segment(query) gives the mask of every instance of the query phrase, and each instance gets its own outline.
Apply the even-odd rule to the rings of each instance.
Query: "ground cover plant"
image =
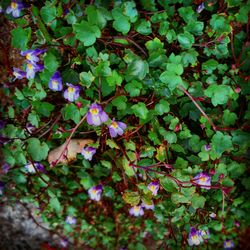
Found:
[[[47,1],[1,1],[1,20],[10,24],[11,48],[17,59],[11,65],[7,63],[7,78],[1,85],[1,95],[6,99],[1,108],[1,140],[3,161],[1,165],[0,186],[2,197],[7,197],[9,203],[32,204],[37,208],[37,213],[50,228],[60,236],[62,248],[78,249],[227,249],[247,247],[243,236],[250,223],[249,209],[250,182],[248,162],[249,130],[249,69],[250,65],[249,20],[250,1],[233,0],[217,1],[184,0],[90,1],[51,0]],[[4,59],[8,62],[8,53],[6,49]]]

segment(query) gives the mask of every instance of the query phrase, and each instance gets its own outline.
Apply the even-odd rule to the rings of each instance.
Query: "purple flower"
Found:
[[[69,242],[68,241],[67,239],[61,239],[60,241],[60,245],[64,248],[66,248],[67,247]]]
[[[203,242],[203,239],[199,230],[194,229],[196,228],[191,227],[189,234],[188,241],[189,246],[191,246],[196,245],[196,246]]]
[[[196,11],[197,13],[201,13],[205,8],[204,2],[202,3],[198,6]]]
[[[96,148],[90,147],[86,147],[82,149],[81,153],[84,157],[86,160],[91,161],[93,156],[96,152]]]
[[[30,162],[25,165],[25,170],[26,168],[27,172],[32,173],[36,173],[36,169],[41,172],[45,172],[45,168],[44,167],[41,163],[37,162],[34,162],[33,164]]]
[[[27,60],[33,64],[36,64],[40,60],[38,56],[43,53],[46,52],[46,49],[34,49],[36,50],[31,50],[23,51],[22,50],[21,55],[26,57]]]
[[[150,204],[152,205],[145,204],[144,201],[141,205],[143,208],[151,210],[154,210],[154,203]]]
[[[202,173],[197,174],[194,178],[193,182],[199,185],[202,185],[199,187],[206,189],[210,189],[211,183],[211,177],[206,173],[202,172]]]
[[[144,213],[143,209],[141,205],[137,205],[139,206],[133,206],[133,207],[129,209],[129,214],[137,217],[140,216],[144,215]]]
[[[80,92],[80,88],[79,86],[75,86],[71,84],[67,83],[68,88],[64,91],[64,98],[71,102],[76,101],[74,100],[78,99]]]
[[[210,144],[208,144],[204,145],[205,152],[206,151],[210,151],[211,149],[211,148]]]
[[[199,232],[198,232],[201,237],[205,240],[210,239],[210,234],[209,230],[206,230],[200,229]]]
[[[0,6],[0,13],[3,13],[3,9],[1,5]]]
[[[215,219],[217,215],[213,212],[208,215],[213,219]]]
[[[228,249],[229,250],[234,248],[234,246],[235,246],[233,241],[231,240],[225,240],[224,243],[224,249]]]
[[[7,163],[5,163],[2,165],[1,172],[5,174],[8,173],[9,169],[10,169],[10,165]]]
[[[150,191],[151,191],[154,196],[156,196],[159,189],[159,182],[158,181],[154,181],[152,182],[147,186]]]
[[[22,79],[26,77],[26,72],[23,71],[17,68],[13,67],[13,74],[15,77],[15,79]]]
[[[26,68],[26,77],[29,79],[34,79],[36,71],[37,72],[39,72],[43,70],[44,68],[43,64],[33,64],[32,62],[28,62]]]
[[[60,72],[58,71],[56,71],[51,78],[49,82],[49,85],[48,85],[51,90],[56,91],[61,91],[63,89],[62,80],[61,75],[60,77]]]
[[[36,130],[36,127],[29,123],[27,123],[26,126],[27,131],[31,134],[34,133],[32,132]]]
[[[12,14],[12,16],[16,18],[20,17],[21,13],[21,11],[24,7],[25,6],[21,3],[13,0],[10,5],[6,10],[7,15],[8,14]]]
[[[1,181],[0,182],[0,195],[2,195],[4,191],[5,184]]]
[[[108,119],[108,115],[103,111],[101,106],[95,103],[91,105],[87,114],[87,122],[89,125],[98,126],[102,123],[106,122]]]
[[[126,128],[127,127],[125,123],[121,122],[117,122],[113,119],[112,123],[110,123],[112,124],[108,126],[109,128],[109,132],[111,136],[112,137],[116,137],[117,135],[121,135],[125,132],[124,131]]]
[[[102,192],[102,185],[99,185],[91,187],[88,191],[89,196],[91,200],[100,201]]]
[[[71,225],[76,223],[76,218],[72,216],[67,216],[65,222],[66,220],[66,223]]]

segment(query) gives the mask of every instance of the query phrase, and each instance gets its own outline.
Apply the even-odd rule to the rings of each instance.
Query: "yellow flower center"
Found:
[[[58,84],[58,82],[56,80],[52,80],[52,84],[55,88]]]
[[[151,187],[150,185],[150,190],[153,191],[155,191],[155,187],[156,188],[153,184]]]
[[[31,64],[27,64],[28,69],[31,69],[29,70],[33,69],[33,65]]]
[[[91,110],[90,108],[90,113],[93,115],[97,115],[99,112],[97,108],[92,108]]]
[[[140,208],[139,206],[135,206],[134,209],[135,212],[139,212]]]
[[[68,92],[70,93],[74,93],[75,91],[76,90],[72,87],[68,87]]]
[[[198,236],[196,234],[192,236],[192,240],[197,240],[198,238]]]
[[[16,9],[17,7],[17,3],[15,2],[11,2],[11,7],[12,9]]]
[[[229,242],[226,242],[226,247],[231,247],[231,242],[227,241]]]
[[[207,180],[207,178],[205,177],[201,177],[200,180],[202,182],[206,182]]]
[[[26,59],[29,60],[30,60],[31,56],[29,53],[26,55]]]
[[[118,126],[117,122],[115,122],[113,121],[111,126],[116,129],[117,127],[118,129]]]
[[[92,192],[94,194],[96,194],[97,190],[95,189],[93,189]]]

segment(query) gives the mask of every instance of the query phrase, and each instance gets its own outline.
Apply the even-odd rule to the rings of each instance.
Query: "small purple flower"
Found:
[[[64,91],[64,98],[71,102],[75,101],[77,98],[78,100],[78,98],[80,94],[80,87],[78,86],[73,85],[68,83],[65,84],[69,87]]]
[[[208,215],[213,219],[215,219],[217,215],[213,212]]]
[[[202,3],[198,6],[196,11],[197,13],[201,13],[205,8],[204,2]]]
[[[69,243],[67,239],[61,239],[60,241],[60,245],[64,248],[66,248],[67,247]]]
[[[29,79],[34,79],[35,75],[36,72],[40,72],[44,69],[44,65],[42,64],[34,64],[30,62],[28,62],[26,68],[26,77]]]
[[[199,235],[205,240],[211,239],[210,238],[210,234],[209,230],[205,230],[201,229],[199,230],[198,231]]]
[[[8,163],[4,163],[2,166],[1,171],[1,173],[5,174],[8,173],[9,169],[10,169],[10,165]]]
[[[25,170],[26,168],[27,172],[32,173],[36,173],[36,169],[41,172],[45,172],[45,168],[44,167],[41,163],[37,162],[34,162],[33,164],[30,162],[25,165]]]
[[[140,205],[144,208],[150,210],[154,210],[154,203],[150,204],[152,205],[145,204],[144,202]]]
[[[3,9],[1,5],[0,8],[0,13],[3,13]]]
[[[62,80],[61,75],[60,77],[60,72],[58,71],[56,71],[51,78],[49,82],[49,85],[48,85],[51,90],[56,91],[61,91],[63,89]]]
[[[13,67],[13,74],[15,77],[15,79],[21,79],[26,78],[26,72],[23,71],[17,68]]]
[[[46,52],[46,49],[34,49],[36,50],[31,50],[23,51],[22,50],[21,55],[26,57],[27,60],[33,64],[37,64],[35,63],[39,62],[40,58],[38,56],[43,53]]]
[[[189,246],[193,246],[194,245],[198,246],[199,244],[203,242],[203,239],[200,233],[200,231],[195,229],[196,228],[191,227],[189,234],[188,241]]]
[[[112,138],[113,137],[117,137],[117,135],[122,135],[127,126],[125,123],[121,122],[117,122],[113,119],[112,123],[110,123],[112,124],[108,126],[109,128],[109,132]]]
[[[202,185],[199,187],[206,189],[210,189],[211,183],[211,177],[206,173],[202,172],[202,173],[197,174],[194,178],[193,182],[199,185]]]
[[[99,185],[91,187],[88,191],[89,196],[91,200],[100,201],[102,192],[102,185]]]
[[[86,160],[91,161],[93,156],[96,152],[96,148],[90,147],[86,147],[82,149],[81,153],[84,157]]]
[[[224,243],[224,249],[228,249],[229,250],[234,248],[234,246],[235,246],[233,241],[231,240],[225,240]]]
[[[144,211],[141,205],[137,205],[139,206],[133,206],[133,207],[129,209],[129,214],[137,217],[140,216],[144,215]]]
[[[5,185],[1,180],[0,183],[0,195],[3,195]]]
[[[108,120],[108,116],[103,110],[101,106],[95,103],[91,105],[87,114],[87,122],[89,125],[98,126],[102,123],[106,122]]]
[[[154,196],[156,196],[159,189],[159,182],[158,181],[154,181],[152,182],[147,186],[150,191],[151,191]]]
[[[205,152],[206,151],[210,151],[211,149],[211,148],[210,144],[208,144],[204,145]]]
[[[76,218],[72,216],[67,216],[65,221],[67,222],[65,223],[72,225],[76,223]]]
[[[31,134],[32,134],[32,132],[36,130],[36,127],[29,123],[27,123],[26,126],[27,131]]]
[[[12,0],[10,6],[6,9],[6,13],[8,14],[12,14],[12,16],[16,18],[20,17],[21,13],[21,11],[24,7],[25,6],[21,3],[17,1]]]

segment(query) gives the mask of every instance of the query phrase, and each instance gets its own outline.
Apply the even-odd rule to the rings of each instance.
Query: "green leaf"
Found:
[[[93,5],[88,5],[86,9],[87,19],[88,17],[88,22],[92,25],[96,25],[101,29],[103,29],[106,25],[108,20],[112,20],[112,17],[110,13],[105,8],[101,7],[97,7]]]
[[[42,7],[40,11],[42,19],[43,19],[44,23],[48,25],[51,22],[55,19],[56,19],[57,13],[57,11],[56,7],[51,5],[52,4],[47,4],[46,6]]]
[[[56,56],[51,52],[47,52],[44,58],[44,67],[50,72],[55,72],[59,66],[59,63]]]
[[[63,107],[62,112],[64,120],[70,120],[70,119],[74,121],[77,125],[78,124],[81,118],[80,110],[77,107],[74,103],[69,103],[71,104],[66,104],[64,108]]]
[[[123,80],[122,76],[115,70],[113,70],[110,76],[107,77],[107,81],[110,86],[121,86],[121,84]]]
[[[47,102],[44,102],[36,101],[31,104],[33,104],[33,108],[35,109],[37,113],[41,115],[46,117],[50,117],[51,112],[55,109],[55,106]]]
[[[195,40],[194,41],[194,36],[190,33],[186,31],[183,33],[178,35],[177,37],[178,41],[180,44],[182,48],[186,49],[190,49]]]
[[[144,19],[140,19],[140,22],[135,26],[135,30],[139,33],[143,35],[148,35],[152,33],[151,24],[151,22]]]
[[[191,6],[187,6],[189,7],[182,7],[178,9],[179,14],[187,24],[192,23],[195,21],[196,21],[197,17],[197,13],[195,13]]]
[[[131,82],[126,84],[125,87],[126,92],[130,94],[129,95],[132,97],[135,97],[140,95],[140,92],[142,88],[142,83],[135,80],[131,81]]]
[[[212,147],[220,157],[225,151],[230,150],[233,148],[232,141],[232,137],[228,135],[224,135],[222,132],[218,131],[217,131],[215,135],[213,136],[211,140],[212,142]]]
[[[203,208],[205,204],[206,198],[202,196],[197,195],[199,194],[194,194],[194,195],[191,200],[192,207],[196,209],[201,208]]]
[[[121,149],[119,147],[114,140],[108,139],[106,142],[107,145],[111,148]]]
[[[139,103],[132,106],[131,109],[133,110],[135,115],[140,118],[145,120],[146,118],[147,120],[147,116],[149,112],[145,104],[146,103],[139,102]]]
[[[185,197],[183,194],[179,193],[172,193],[171,196],[171,201],[176,204],[181,203],[190,203],[190,197]]]
[[[127,107],[127,97],[125,96],[118,96],[118,97],[112,100],[112,104],[117,107],[118,110],[125,110]]]
[[[87,72],[81,72],[80,75],[80,80],[82,85],[88,88],[90,87],[92,83],[95,79],[95,78],[91,72],[89,71]]]
[[[30,155],[34,161],[41,161],[46,159],[48,154],[49,149],[48,145],[44,142],[41,143],[39,139],[35,138],[31,138],[27,140],[28,144],[27,149],[28,154],[30,154]]]
[[[205,95],[211,98],[212,104],[215,106],[219,105],[226,104],[229,98],[230,88],[230,87],[226,85],[222,85],[212,84],[204,91]]]
[[[130,29],[131,26],[128,18],[124,16],[119,16],[121,17],[116,18],[113,23],[113,25],[114,29],[118,31],[119,32],[120,32],[124,35],[128,33]]]
[[[11,31],[12,39],[11,44],[13,47],[24,51],[28,49],[27,45],[30,40],[31,36],[31,28],[26,28],[24,29],[20,27],[17,27]]]
[[[60,213],[61,211],[61,205],[57,197],[53,197],[51,198],[50,199],[49,204],[52,209],[57,213]]]
[[[171,92],[172,91],[177,88],[178,85],[182,85],[183,83],[182,78],[180,76],[173,72],[169,71],[166,71],[164,72],[160,75],[160,78],[161,82],[165,83],[168,88],[169,88]]]
[[[133,60],[130,64],[129,62],[128,67],[125,73],[126,75],[126,80],[129,81],[133,79],[137,79],[142,80],[144,79],[147,73],[149,73],[149,67],[147,61],[146,61],[139,59],[137,60]]]
[[[227,109],[228,110],[224,110],[223,115],[223,121],[226,126],[234,125],[237,119],[238,118],[236,114],[231,112]]]
[[[163,188],[168,192],[177,192],[178,190],[178,186],[175,181],[170,178],[166,177],[162,177],[164,178],[160,178],[160,183]]]
[[[135,170],[129,163],[129,162],[126,157],[123,157],[122,160],[122,166],[125,171],[126,175],[130,177],[135,175]]]
[[[101,36],[101,32],[98,26],[94,25],[90,25],[89,23],[85,21],[81,21],[81,23],[79,23],[73,24],[73,31],[75,32],[76,36],[77,39],[81,41],[84,45],[85,46],[89,46],[93,45],[96,41],[96,38],[100,38]]]
[[[170,110],[170,105],[166,100],[162,99],[161,99],[159,103],[157,105],[156,103],[155,110],[158,115],[163,115],[164,113],[168,113]]]
[[[133,192],[125,191],[125,193],[123,195],[123,199],[124,199],[126,203],[130,204],[132,206],[138,205],[140,201],[140,196],[138,192]]]

